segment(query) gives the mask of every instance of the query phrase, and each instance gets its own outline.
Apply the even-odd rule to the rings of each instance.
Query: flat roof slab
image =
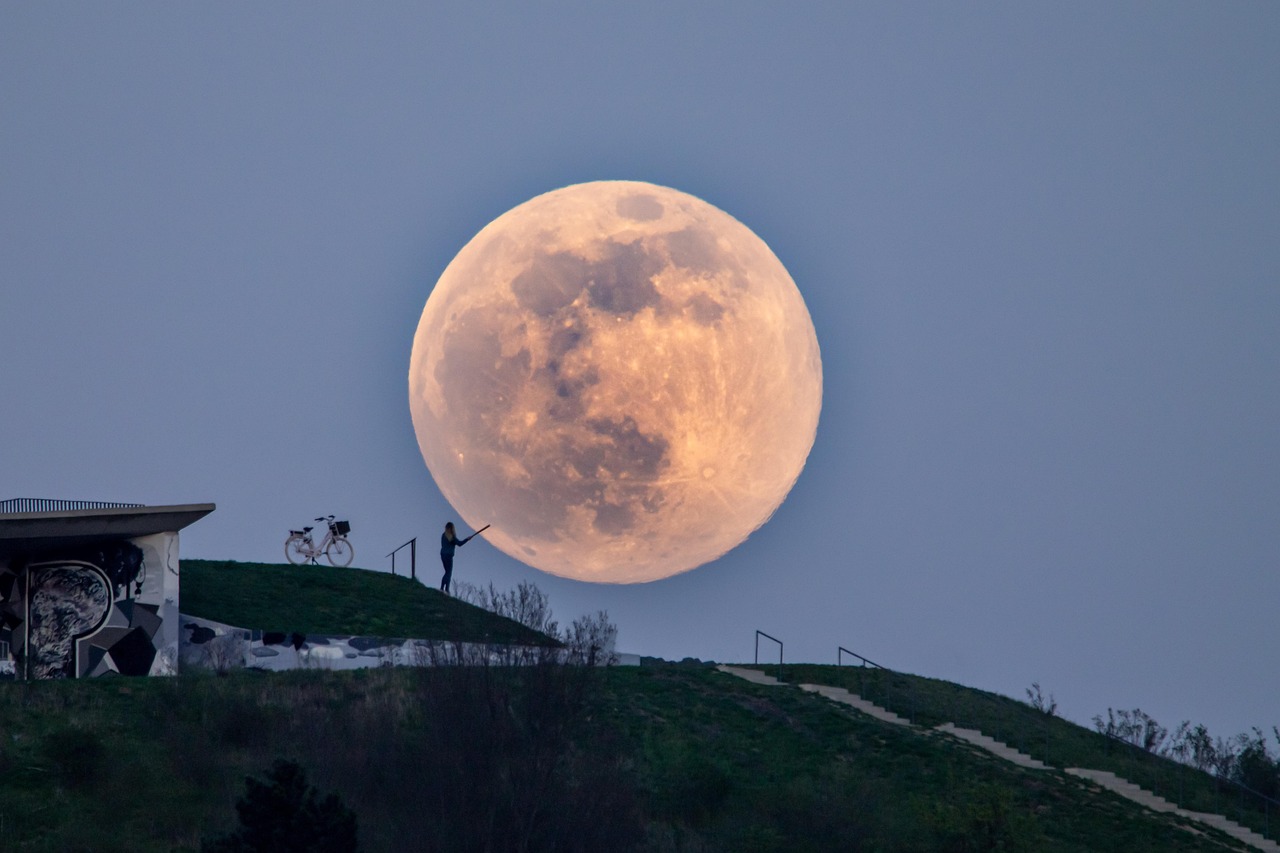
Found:
[[[192,524],[215,510],[214,503],[73,510],[46,512],[0,513],[0,558],[20,553],[33,553],[58,548],[86,545],[96,542],[128,539],[164,532],[176,532]]]

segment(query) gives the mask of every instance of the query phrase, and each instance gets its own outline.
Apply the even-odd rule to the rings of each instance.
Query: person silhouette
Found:
[[[440,554],[443,566],[444,572],[440,587],[442,592],[449,594],[452,573],[455,548],[465,544],[469,539],[458,540],[453,522],[447,522],[441,537],[441,547]]]

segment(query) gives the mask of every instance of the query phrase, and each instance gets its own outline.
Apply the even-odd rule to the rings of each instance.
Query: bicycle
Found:
[[[297,565],[308,563],[316,564],[318,556],[323,554],[331,565],[337,567],[345,567],[350,565],[354,556],[354,548],[346,538],[351,529],[348,521],[335,521],[335,515],[314,519],[319,522],[327,522],[328,532],[322,541],[317,545],[311,536],[312,526],[305,527],[301,530],[291,530],[285,544],[285,553],[290,564]]]

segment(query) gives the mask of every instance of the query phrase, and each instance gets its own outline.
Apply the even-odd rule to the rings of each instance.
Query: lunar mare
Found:
[[[810,315],[790,275],[761,239],[734,218],[694,196],[643,182],[609,181],[575,185],[538,196],[489,223],[448,265],[427,301],[415,335],[409,373],[410,407],[422,455],[441,491],[469,526],[492,525],[486,540],[511,556],[551,574],[587,581],[631,583],[655,580],[695,568],[735,548],[774,513],[800,474],[814,441],[823,393],[820,354]]]

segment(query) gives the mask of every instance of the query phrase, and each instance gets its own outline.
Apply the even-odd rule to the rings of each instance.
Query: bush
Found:
[[[575,620],[560,638],[567,650],[566,663],[590,666],[603,665],[614,665],[619,661],[615,650],[617,627],[609,621],[607,612],[602,610],[591,616],[585,616]]]
[[[1031,687],[1025,691],[1028,698],[1028,702],[1035,710],[1039,711],[1047,716],[1053,717],[1057,715],[1057,707],[1056,699],[1051,693],[1047,700],[1043,695],[1040,684],[1034,681]]]
[[[1252,737],[1242,735],[1239,739],[1240,748],[1237,753],[1232,775],[1233,780],[1256,792],[1268,797],[1275,798],[1280,794],[1280,757],[1273,758],[1269,751],[1264,737],[1261,731],[1255,727]],[[1276,738],[1280,742],[1280,732],[1277,732]]]
[[[1140,709],[1114,711],[1108,708],[1106,721],[1099,715],[1095,715],[1093,722],[1096,730],[1103,735],[1137,746],[1148,752],[1159,755],[1166,754],[1164,746],[1170,732],[1154,719]]]
[[[577,665],[614,665],[619,661],[615,651],[617,626],[610,622],[606,610],[578,618],[563,631],[553,616],[547,595],[531,582],[522,582],[513,590],[501,592],[491,583],[486,589],[461,582],[454,585],[456,598],[517,622],[558,641],[563,651],[548,649],[515,649],[503,647],[485,652],[486,657],[494,656],[497,662],[526,664],[544,662],[554,659]]]
[[[233,833],[203,846],[204,853],[356,853],[358,846],[357,818],[334,793],[320,800],[315,789],[307,784],[302,768],[292,761],[277,760],[264,782],[246,776],[246,793],[235,805],[242,826]]]

